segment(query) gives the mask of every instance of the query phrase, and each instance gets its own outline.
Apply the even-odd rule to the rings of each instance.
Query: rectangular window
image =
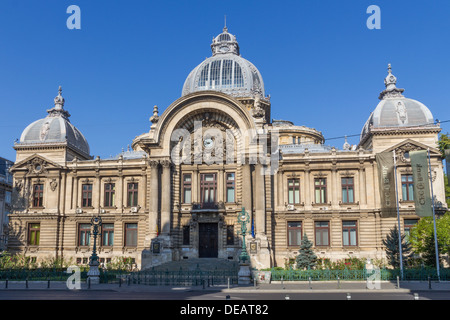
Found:
[[[323,204],[327,202],[327,191],[326,178],[316,178],[315,180],[314,178],[315,190],[315,203]]]
[[[209,173],[207,174],[201,174],[201,186],[200,184],[201,190],[201,199],[202,207],[206,207],[210,206],[214,204],[216,200],[216,193],[217,185],[216,174],[214,173]]]
[[[192,178],[191,174],[183,174],[183,203],[188,203],[188,204],[192,202]]]
[[[92,207],[92,184],[83,184],[82,187],[82,207]]]
[[[318,221],[316,222],[315,223],[315,245],[318,246],[329,246],[329,222],[327,221]]]
[[[114,224],[102,224],[102,246],[113,246],[114,240]]]
[[[104,200],[104,207],[114,207],[115,203],[115,184],[113,183],[106,183],[104,189],[105,187]]]
[[[226,244],[229,245],[234,245],[234,225],[227,225],[227,237]]]
[[[40,239],[40,224],[38,223],[32,223],[28,225],[28,244],[31,245],[35,245],[35,246],[39,245]]]
[[[297,221],[298,222],[288,222],[288,246],[299,246],[301,245],[302,233],[302,223]]]
[[[354,203],[354,179],[352,178],[347,178],[349,177],[345,178],[342,178],[341,180],[342,194],[342,203]]]
[[[413,176],[409,174],[407,175],[403,175],[401,176],[402,188],[402,197],[403,201],[412,201],[414,200],[413,189]]]
[[[232,68],[233,60],[223,60],[222,75],[222,88],[230,88],[232,84]]]
[[[357,225],[356,221],[342,221],[343,235],[343,246],[356,246],[357,244]]]
[[[33,207],[43,207],[43,184],[35,184],[33,187]]]
[[[211,62],[211,66],[209,82],[209,88],[213,89],[217,88],[218,90],[220,87],[220,76],[221,60],[216,60]]]
[[[300,179],[288,179],[288,203],[291,204],[299,204],[300,202]]]
[[[130,207],[134,207],[138,205],[138,183],[128,183],[127,186],[127,206]]]
[[[227,176],[226,184],[226,188],[227,192],[226,197],[226,201],[229,203],[234,203],[235,201],[235,173],[227,173],[226,178]]]
[[[136,247],[137,245],[137,223],[128,223],[126,224],[125,225],[125,246],[128,247]]]
[[[404,222],[404,231],[406,240],[408,240],[408,239],[410,235],[411,229],[418,223],[418,219],[405,219]]]
[[[84,223],[83,224],[79,224],[79,231],[78,236],[79,234],[78,245],[81,246],[88,246],[90,245],[91,225],[92,224]]]
[[[188,224],[187,226],[183,226],[182,233],[183,241],[183,245],[190,245],[190,227]]]

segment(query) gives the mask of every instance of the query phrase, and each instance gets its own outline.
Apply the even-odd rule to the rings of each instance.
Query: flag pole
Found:
[[[431,169],[430,150],[428,147],[428,152],[429,172],[430,182],[431,192],[431,196],[433,212],[433,216],[434,234],[435,245],[436,261],[436,265],[437,271],[438,281],[440,281],[440,277],[439,256],[438,250],[437,233],[436,229],[435,208],[435,201],[433,193],[432,174]]]
[[[401,278],[403,281],[403,261],[402,244],[401,237],[400,216],[399,211],[398,192],[397,181],[396,160],[396,155],[395,150],[393,150],[394,162],[394,179],[395,185],[396,205],[397,210],[398,226],[399,247],[400,268],[401,274]]]

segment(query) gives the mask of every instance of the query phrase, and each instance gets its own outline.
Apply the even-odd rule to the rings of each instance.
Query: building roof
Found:
[[[407,98],[403,95],[404,89],[398,88],[396,86],[397,78],[391,73],[391,66],[389,63],[388,68],[388,74],[384,81],[385,83],[386,89],[380,93],[379,99],[381,100],[370,115],[361,132],[361,140],[373,128],[383,128],[387,129],[392,128],[403,128],[434,125],[434,120],[431,111],[422,103],[413,99]]]
[[[234,35],[228,33],[228,29],[224,27],[223,32],[213,39],[211,46],[213,56],[205,60],[192,70],[185,81],[182,92],[182,96],[198,91],[211,90],[220,91],[236,97],[248,97],[258,95],[264,98],[264,85],[262,77],[258,69],[250,62],[240,56],[239,46]]]
[[[17,145],[23,146],[33,145],[31,146],[58,144],[63,143],[81,153],[89,157],[90,149],[87,141],[84,135],[69,121],[70,114],[63,108],[65,101],[61,94],[62,90],[60,86],[59,88],[58,96],[55,97],[54,101],[55,107],[49,110],[47,110],[48,114],[45,118],[37,120],[27,126],[23,132]]]

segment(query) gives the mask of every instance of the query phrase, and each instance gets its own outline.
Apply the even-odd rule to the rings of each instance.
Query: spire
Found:
[[[64,108],[65,100],[62,96],[62,88],[60,85],[58,89],[58,94],[54,99],[54,107],[51,109],[46,111],[49,113],[49,117],[60,116],[61,116],[67,119],[71,116],[70,115]]]
[[[150,117],[150,122],[151,120],[152,124],[156,124],[158,121],[159,120],[158,109],[157,105],[155,105],[153,111],[153,115],[154,116]]]
[[[223,32],[228,32],[228,30],[226,24],[226,14],[224,17],[224,25]]]
[[[404,89],[401,89],[396,87],[397,79],[392,73],[392,68],[390,62],[388,65],[388,74],[384,80],[384,82],[386,89],[380,93],[379,99],[381,100],[386,98],[403,97],[402,93],[403,93]]]
[[[54,99],[55,109],[58,110],[62,110],[64,105],[65,101],[61,94],[62,92],[62,87],[60,86],[59,85],[58,94]]]

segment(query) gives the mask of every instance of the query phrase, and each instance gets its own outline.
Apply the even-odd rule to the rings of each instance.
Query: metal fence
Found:
[[[364,281],[374,274],[374,270],[359,269],[359,270],[344,269],[340,270],[285,270],[271,269],[271,281],[306,281],[310,280],[315,281],[332,281],[336,280],[351,281]],[[438,280],[437,270],[435,269],[422,268],[418,269],[403,269],[403,278],[399,269],[389,269],[383,268],[379,270],[380,281],[392,281],[397,280],[397,277],[405,281],[417,281]],[[446,268],[447,269],[440,269],[440,274],[439,279],[442,281],[450,281],[450,269]]]
[[[206,286],[223,285],[234,285],[238,283],[238,269],[208,271],[200,270],[181,270],[175,271],[150,269],[141,271],[111,270],[100,270],[100,279],[101,283],[131,284],[140,284],[160,286],[164,285],[185,286],[197,286],[202,285]],[[338,280],[347,281],[366,281],[375,271],[366,269],[354,270],[347,269],[339,270],[282,270],[271,268],[271,281],[334,281]],[[10,269],[8,270],[0,270],[0,281],[23,281],[27,280],[32,281],[66,281],[72,273],[67,273],[67,270],[57,269]],[[436,269],[423,268],[417,269],[404,269],[402,278],[399,269],[384,269],[379,269],[380,280],[385,281],[394,281],[398,278],[405,281],[417,281],[438,280]],[[442,268],[440,272],[439,280],[444,281],[450,281],[450,268]],[[87,281],[87,270],[80,270],[80,277],[81,281]]]
[[[152,270],[147,270],[132,272],[127,275],[117,275],[115,281],[113,277],[109,277],[109,282],[125,281],[129,284],[139,284],[160,286],[164,285],[179,286],[210,286],[231,284],[229,285],[237,284],[238,280],[238,270],[217,270],[213,271],[193,270],[184,270],[180,269],[179,271],[159,270],[150,269]]]
[[[45,281],[49,280],[54,281],[66,281],[72,273],[67,273],[66,269],[40,269],[42,268],[30,269],[25,268],[23,269],[14,269],[0,270],[0,281],[10,280],[11,281],[23,281],[27,280],[34,281]],[[80,279],[85,280],[87,279],[87,271],[80,271]]]

